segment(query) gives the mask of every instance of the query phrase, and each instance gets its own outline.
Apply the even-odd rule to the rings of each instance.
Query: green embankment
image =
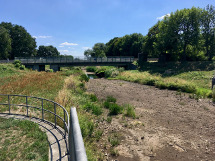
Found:
[[[48,143],[46,134],[40,130],[39,126],[37,124],[30,121],[24,120],[7,119],[3,118],[0,117],[0,160],[4,161],[19,160],[27,161],[28,160],[35,160],[48,161],[48,153],[49,145]]]
[[[147,85],[151,85],[161,89],[167,89],[190,93],[194,94],[198,97],[212,97],[211,83],[211,79],[214,73],[214,63],[212,62],[188,62],[184,63],[170,63],[166,64],[152,63],[146,63],[140,68],[143,70],[139,71],[135,70],[136,71],[125,71],[119,74],[115,79],[119,79],[138,83]]]

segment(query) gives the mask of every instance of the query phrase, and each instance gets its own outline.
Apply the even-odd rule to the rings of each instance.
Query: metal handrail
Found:
[[[8,106],[8,114],[17,114],[11,112],[11,107],[13,106],[22,107],[26,107],[26,116],[29,117],[29,108],[31,108],[41,110],[42,113],[41,118],[33,116],[35,118],[41,119],[43,121],[48,121],[49,123],[49,120],[44,119],[44,112],[47,112],[53,115],[54,115],[54,127],[60,126],[62,125],[58,124],[57,119],[58,118],[63,122],[64,126],[64,133],[63,135],[65,140],[66,136],[69,136],[69,128],[70,126],[69,115],[67,111],[64,107],[57,103],[51,100],[38,97],[22,95],[18,95],[12,94],[11,95],[5,94],[0,94],[0,97],[5,97],[5,101],[7,102],[0,102],[0,105],[3,105]],[[24,98],[25,103],[12,103],[12,98],[14,98],[15,97]],[[52,103],[53,103],[54,111],[55,112],[51,111],[45,107],[44,102],[45,101]],[[32,99],[36,99],[36,101],[42,101],[40,102],[41,107],[31,105],[29,100],[30,98]],[[60,107],[63,111],[63,118],[58,114],[57,113],[56,107]],[[68,147],[67,148],[67,152],[69,152]],[[58,159],[61,160],[61,158]]]
[[[71,161],[87,161],[86,151],[85,150],[80,128],[77,114],[76,109],[77,108],[71,108],[70,113],[70,119],[67,111],[64,107],[57,103],[51,100],[43,98],[31,96],[10,94],[12,95],[4,94],[0,94],[0,101],[2,100],[1,97],[5,97],[5,102],[0,102],[0,105],[7,106],[8,106],[8,114],[17,114],[11,112],[11,107],[14,106],[22,107],[26,107],[26,116],[29,117],[29,108],[31,108],[41,110],[42,114],[42,121],[49,121],[44,119],[44,112],[48,112],[53,115],[54,115],[54,125],[56,129],[57,123],[57,118],[61,119],[63,121],[64,125],[64,132],[65,130],[64,136],[64,140],[68,135],[68,139],[69,147],[67,147],[67,154],[69,155],[68,158]],[[37,100],[41,100],[41,108],[30,104],[29,98],[32,98]],[[25,104],[21,103],[15,104],[17,103],[12,103],[12,99],[13,97],[17,97],[21,98],[21,97],[25,98]],[[47,102],[53,103],[54,111],[55,112],[48,110],[50,109],[46,109],[44,105],[44,101],[49,101]],[[64,115],[64,118],[57,114],[56,106],[62,107]],[[34,116],[32,117],[36,118],[41,119],[39,118]],[[61,157],[61,152],[59,149],[59,151]],[[58,159],[61,160],[61,158]],[[60,126],[62,125],[57,125]]]
[[[67,63],[114,63],[123,63],[121,62],[132,63],[134,61],[134,57],[130,57],[124,56],[126,57],[90,57],[86,58],[79,57],[75,58],[67,57],[15,57],[15,60],[19,60],[23,63],[25,64],[40,63],[48,64],[57,63],[62,63],[60,64]]]

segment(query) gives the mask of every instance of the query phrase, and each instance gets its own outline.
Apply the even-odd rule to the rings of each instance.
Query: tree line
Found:
[[[145,61],[149,57],[154,57],[159,58],[159,61],[186,61],[209,60],[215,60],[215,9],[213,5],[209,5],[203,9],[194,7],[187,9],[178,10],[164,17],[164,19],[157,22],[154,26],[150,28],[146,36],[136,33],[128,35],[121,37],[115,37],[105,44],[103,43],[96,43],[92,49],[87,49],[84,53],[85,56],[99,57],[108,56],[131,56],[138,57],[138,53],[142,53]]]
[[[13,59],[16,57],[27,57],[36,56],[40,57],[55,56],[59,56],[60,54],[57,49],[58,48],[51,46],[53,45],[47,46],[40,45],[38,49],[35,48],[37,47],[35,39],[28,33],[24,27],[10,23],[5,22],[1,22],[3,23],[0,23],[0,59]]]

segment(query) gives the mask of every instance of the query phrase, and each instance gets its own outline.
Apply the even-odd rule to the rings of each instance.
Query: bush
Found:
[[[52,69],[48,69],[44,71],[48,72],[54,72],[54,70]]]
[[[119,105],[115,103],[111,103],[109,107],[109,114],[112,115],[117,115],[121,113],[122,113],[123,109],[124,108]]]
[[[92,66],[88,66],[87,68],[86,66],[86,71],[89,72],[94,72],[98,69],[96,67]]]
[[[100,106],[93,103],[88,103],[90,102],[86,103],[83,107],[84,109],[88,111],[92,110],[92,113],[96,115],[97,115],[97,116],[102,114],[102,108]]]
[[[24,70],[25,68],[24,64],[23,66],[22,64],[19,68],[20,70]]]
[[[98,99],[95,94],[90,94],[90,98],[92,102],[94,102],[98,101]]]
[[[125,116],[129,117],[136,118],[136,116],[135,112],[134,107],[128,104],[126,105],[124,105],[126,110]]]
[[[80,81],[84,82],[82,81],[88,82],[89,81],[89,77],[85,74],[81,74],[80,79]]]
[[[116,98],[115,98],[112,96],[107,96],[106,101],[109,102],[116,103]]]
[[[15,65],[16,64],[20,64],[21,66],[21,61],[20,60],[16,60],[12,63]]]

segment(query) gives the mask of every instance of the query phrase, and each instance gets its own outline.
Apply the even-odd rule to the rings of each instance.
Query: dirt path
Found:
[[[87,91],[96,94],[98,98],[105,99],[108,95],[117,98],[117,103],[122,105],[123,104],[128,103],[136,107],[135,112],[139,116],[138,120],[120,116],[113,118],[111,124],[104,122],[99,124],[104,130],[103,136],[100,142],[102,151],[106,153],[105,149],[107,149],[104,144],[111,132],[115,131],[121,134],[121,142],[116,148],[119,154],[115,159],[122,161],[136,160],[147,161],[147,160],[154,161],[172,161],[176,160],[180,161],[197,160],[205,160],[215,161],[215,107],[208,99],[200,100],[190,99],[188,94],[179,93],[174,91],[160,90],[150,86],[147,86],[134,83],[117,80],[95,79],[91,79],[87,84]],[[113,159],[107,151],[106,155],[109,160]]]

